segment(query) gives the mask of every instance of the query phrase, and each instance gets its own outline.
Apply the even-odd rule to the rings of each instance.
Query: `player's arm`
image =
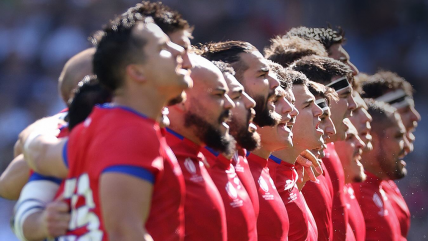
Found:
[[[54,136],[40,135],[32,139],[30,143],[27,142],[24,146],[24,157],[28,165],[35,171],[43,175],[55,177],[65,179],[68,172],[68,168],[64,160],[63,156],[66,149],[66,144],[69,138],[61,138],[59,139]]]
[[[24,159],[23,155],[19,155],[12,161],[0,177],[0,197],[7,199],[13,200],[17,200],[22,189],[27,182],[30,174],[30,170],[27,164]]]
[[[153,240],[145,229],[145,223],[149,213],[153,188],[153,179],[150,173],[142,169],[135,169],[142,172],[136,175],[129,175],[122,172],[116,172],[112,171],[102,173],[100,180],[100,196],[104,227],[108,234],[110,240],[123,241],[146,240]]]
[[[12,223],[14,232],[20,240],[29,240],[27,241],[43,240],[49,237],[53,237],[61,235],[65,233],[70,219],[70,215],[68,212],[68,205],[60,200],[52,201],[59,187],[61,180],[54,178],[43,176],[37,173],[33,173],[28,182],[24,187],[22,191],[19,199],[16,205]]]

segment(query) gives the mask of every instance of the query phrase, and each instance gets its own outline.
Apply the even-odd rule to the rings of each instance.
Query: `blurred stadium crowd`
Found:
[[[164,3],[177,10],[195,27],[193,43],[227,40],[242,40],[250,42],[260,49],[268,44],[268,39],[275,35],[284,33],[292,27],[303,26],[313,27],[340,26],[345,30],[347,39],[346,48],[353,62],[361,72],[371,74],[380,69],[391,70],[406,78],[416,88],[415,101],[422,118],[416,133],[415,151],[406,158],[409,175],[398,183],[412,213],[412,222],[408,240],[427,240],[428,207],[427,197],[428,187],[428,94],[428,0],[381,0],[377,1],[361,0],[336,1],[332,0],[317,1],[301,0],[280,1],[276,0],[215,0],[165,0]],[[78,52],[90,46],[87,37],[114,15],[122,12],[131,5],[135,4],[139,0],[1,0],[0,6],[0,174],[12,159],[13,146],[19,132],[36,119],[56,113],[64,107],[57,90],[57,79],[66,60]],[[8,221],[11,215],[13,204],[0,199],[0,240],[15,240],[9,229]]]

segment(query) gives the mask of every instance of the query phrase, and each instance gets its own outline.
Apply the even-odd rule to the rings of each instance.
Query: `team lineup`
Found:
[[[360,73],[343,46],[346,40],[343,31],[330,28],[295,27],[282,35],[273,37],[268,45],[261,51],[248,42],[234,40],[191,44],[193,28],[178,12],[159,2],[143,1],[110,21],[90,37],[93,47],[76,54],[65,65],[58,81],[61,98],[68,107],[56,115],[38,120],[20,133],[14,149],[14,159],[0,177],[0,197],[17,201],[11,223],[12,231],[21,241],[56,240],[62,241],[187,240],[239,241],[308,240],[407,240],[410,224],[410,211],[394,180],[404,178],[407,173],[404,157],[413,151],[415,139],[414,132],[421,118],[415,107],[412,85],[394,72],[383,70],[371,75]]]

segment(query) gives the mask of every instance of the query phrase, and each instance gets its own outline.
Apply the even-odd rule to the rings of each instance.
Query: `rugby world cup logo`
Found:
[[[269,188],[267,182],[260,176],[258,180],[259,185],[262,189],[263,190],[266,192],[270,191],[269,190]]]
[[[187,169],[189,173],[194,174],[196,173],[196,167],[192,160],[190,158],[186,158],[184,162],[184,165],[186,169]]]
[[[237,197],[237,192],[233,185],[231,185],[233,184],[229,182],[227,183],[225,188],[228,194],[232,199],[236,199]]]

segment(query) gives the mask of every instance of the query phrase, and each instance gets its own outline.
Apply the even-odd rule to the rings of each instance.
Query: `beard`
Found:
[[[390,179],[392,180],[396,180],[404,178],[407,174],[407,170],[406,168],[401,166],[400,164],[400,160],[397,160],[396,163],[394,171],[391,176]]]
[[[255,131],[250,131],[249,128],[249,124],[251,117],[251,113],[252,112],[248,111],[247,120],[245,125],[239,125],[239,122],[232,115],[232,120],[230,124],[230,132],[231,134],[235,139],[237,143],[240,147],[244,148],[248,151],[252,151],[259,147],[260,145],[260,138],[259,134]]]
[[[255,103],[256,101],[256,107],[255,105],[254,109],[256,112],[255,118],[253,120],[254,123],[261,127],[268,126],[275,126],[280,121],[273,111],[270,111],[267,107],[268,101],[271,97],[275,95],[275,92],[271,92],[268,97],[269,98],[264,98],[264,96],[258,96],[254,97]]]
[[[186,112],[184,119],[184,123],[185,127],[194,127],[196,136],[206,145],[211,148],[227,155],[232,155],[235,151],[235,147],[236,141],[232,136],[227,133],[223,135],[220,130],[195,113],[190,112]],[[218,119],[219,123],[223,122],[224,118],[230,116],[230,111],[228,110],[222,113]]]

